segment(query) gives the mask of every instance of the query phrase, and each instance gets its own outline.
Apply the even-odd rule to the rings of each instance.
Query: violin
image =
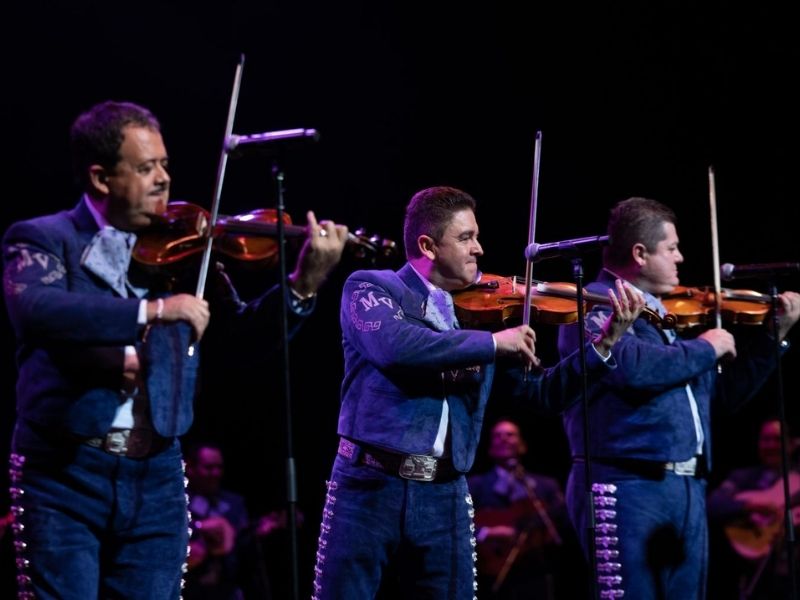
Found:
[[[213,232],[209,230],[209,212],[197,205],[183,201],[173,201],[167,205],[167,211],[158,218],[152,226],[138,234],[131,258],[146,267],[165,267],[202,253],[208,236],[213,237],[213,248],[229,257],[260,266],[273,266],[279,253],[276,239],[278,232],[277,211],[273,209],[257,209],[239,216],[219,216]],[[355,247],[359,258],[367,256],[389,258],[396,252],[396,245],[394,241],[376,236],[368,236],[363,230],[359,229],[354,232],[348,232],[348,244]],[[284,233],[287,238],[305,238],[306,227],[291,224],[291,216],[283,213]]]
[[[690,287],[678,286],[671,292],[661,298],[668,314],[663,319],[678,330],[700,326],[714,326],[716,295],[712,290],[702,287]],[[771,296],[752,290],[722,288],[721,293],[721,315],[724,323],[732,325],[761,325],[771,310]]]
[[[457,317],[462,327],[495,331],[506,328],[521,321],[525,297],[525,283],[520,284],[516,277],[506,277],[497,275],[483,274],[479,282],[452,294]],[[575,284],[560,282],[553,283],[537,282],[531,296],[530,319],[538,323],[559,325],[574,323],[578,319],[577,292]],[[667,329],[670,325],[651,309],[645,308],[639,316],[660,327]],[[610,304],[607,296],[590,292],[584,292],[585,304]]]

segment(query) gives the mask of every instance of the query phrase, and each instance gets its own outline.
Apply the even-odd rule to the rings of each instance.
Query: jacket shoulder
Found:
[[[57,213],[35,217],[30,219],[14,222],[6,231],[3,238],[3,243],[13,243],[16,238],[42,238],[47,237],[54,238],[73,235],[75,231],[74,223],[71,218],[68,211],[62,211]]]
[[[361,270],[353,272],[347,279],[344,287],[351,290],[355,287],[364,286],[363,284],[379,286],[387,290],[390,294],[395,295],[405,291],[409,288],[396,271],[387,269],[385,270]]]

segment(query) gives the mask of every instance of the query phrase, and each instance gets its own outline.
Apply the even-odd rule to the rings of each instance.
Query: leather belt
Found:
[[[83,439],[82,443],[102,450],[110,454],[132,458],[143,458],[155,455],[166,449],[172,442],[172,438],[163,437],[149,429],[136,428],[138,429],[115,429],[103,436]]]
[[[698,473],[698,462],[697,457],[693,457],[687,461],[677,462],[668,462],[664,464],[664,470],[673,472],[677,475],[694,476]]]
[[[676,462],[672,461],[666,462],[651,461],[642,459],[593,457],[591,462],[625,471],[636,473],[649,478],[660,478],[664,472],[670,472],[680,476],[703,477],[706,473],[704,457],[695,456],[685,461]],[[585,459],[583,455],[573,456],[573,463],[584,463]]]
[[[448,458],[442,458],[425,455],[395,453],[377,448],[360,445],[344,438],[340,438],[338,454],[359,464],[363,464],[402,478],[417,481],[444,481],[456,479],[463,474],[453,468],[452,461]]]

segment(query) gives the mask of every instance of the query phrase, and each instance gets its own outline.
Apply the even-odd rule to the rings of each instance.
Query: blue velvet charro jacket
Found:
[[[429,291],[411,265],[407,264],[398,271],[359,271],[352,274],[344,285],[340,315],[345,363],[338,431],[340,435],[355,441],[402,453],[430,454],[437,433],[444,399],[448,400],[452,459],[456,470],[467,472],[472,466],[495,370],[494,343],[490,331],[460,330],[438,331],[424,316]],[[557,410],[577,399],[580,391],[578,358],[577,353],[540,376],[531,377],[528,384],[519,386],[516,391],[543,406]],[[591,348],[586,360],[591,373],[604,372],[608,369]]]
[[[710,344],[700,339],[678,339],[670,345],[659,328],[644,319],[638,319],[612,349],[618,367],[594,381],[589,388],[590,453],[592,457],[638,459],[662,462],[687,460],[696,454],[696,436],[686,386],[689,382],[696,400],[704,434],[703,454],[710,468],[710,422],[712,403],[719,409],[734,410],[750,399],[764,383],[774,368],[774,341],[762,327],[750,340],[747,347],[740,346],[737,338],[737,360],[723,365],[722,375],[718,376],[714,351]],[[584,455],[583,404],[577,403],[564,412],[563,420],[573,455]],[[562,326],[559,335],[559,349],[563,357],[573,351],[578,341],[577,325]],[[587,331],[597,332],[608,309],[598,305],[587,316]],[[587,290],[604,295],[613,285],[612,277],[603,271],[597,281],[587,286]]]
[[[83,199],[74,209],[17,223],[8,228],[3,240],[5,301],[18,343],[17,413],[19,418],[81,436],[91,437],[105,434],[109,429],[120,401],[120,386],[124,361],[124,345],[138,345],[143,374],[147,386],[153,425],[162,436],[182,435],[191,425],[199,354],[187,355],[192,329],[185,323],[161,324],[150,327],[142,344],[143,328],[137,322],[140,299],[123,298],[81,265],[82,254],[99,228]],[[244,318],[246,328],[264,334],[266,341],[275,339],[279,295],[275,288],[246,306],[236,298],[226,298],[230,313]],[[290,311],[290,324],[294,330],[302,317],[314,307]],[[222,316],[212,307],[212,322]]]

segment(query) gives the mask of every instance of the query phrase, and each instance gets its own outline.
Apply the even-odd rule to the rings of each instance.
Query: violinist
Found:
[[[364,270],[353,273],[344,284],[340,316],[345,364],[338,432],[341,438],[331,474],[322,520],[313,594],[313,599],[374,598],[388,571],[397,573],[400,598],[473,598],[474,592],[472,505],[465,476],[473,463],[486,403],[497,367],[536,367],[519,390],[523,398],[556,408],[578,399],[579,389],[577,354],[540,373],[535,348],[535,333],[527,324],[492,332],[458,328],[451,293],[475,283],[482,253],[473,197],[453,187],[432,187],[417,192],[407,206],[404,227],[407,262],[400,270]],[[615,311],[587,352],[592,375],[608,371],[609,349],[642,309],[644,299],[620,283],[617,295],[608,294]]]
[[[772,333],[765,327],[744,347],[737,347],[733,334],[723,329],[709,329],[693,339],[684,339],[647,321],[638,319],[613,349],[618,368],[589,384],[588,414],[592,484],[610,484],[598,487],[596,541],[598,553],[598,584],[612,597],[680,600],[705,598],[707,563],[707,528],[705,508],[706,474],[711,465],[709,420],[713,401],[715,410],[734,409],[753,396],[774,369],[775,336],[787,347],[786,335],[800,317],[800,294],[785,291],[780,297],[779,328]],[[604,253],[604,267],[597,280],[586,289],[601,294],[619,277],[644,292],[648,307],[664,315],[660,297],[678,285],[678,266],[682,261],[674,211],[659,202],[643,198],[631,198],[617,204],[611,211],[608,227],[610,242]],[[577,532],[587,532],[587,521],[583,406],[573,405],[564,412],[564,423],[574,461],[566,491],[569,515]],[[563,356],[570,354],[585,336],[575,325],[561,326],[558,348]],[[588,315],[586,335],[597,332],[608,310],[597,304]],[[580,536],[585,552],[590,545],[585,535]],[[725,359],[722,369],[718,376],[717,361]]]
[[[163,294],[127,279],[130,254],[137,234],[165,210],[170,188],[168,157],[157,120],[149,110],[132,103],[105,101],[78,116],[70,131],[75,174],[84,191],[75,208],[11,225],[3,237],[5,300],[18,345],[17,414],[10,463],[20,597],[82,599],[104,597],[162,599],[179,597],[188,540],[188,520],[179,436],[185,433],[191,422],[197,352],[188,357],[189,342],[198,342],[206,332],[211,310],[206,301],[188,293]],[[313,307],[313,297],[328,271],[339,261],[347,230],[329,223],[320,227],[309,213],[309,234],[292,277],[291,313],[296,322]],[[235,305],[231,319],[257,318],[259,336],[282,298],[274,289],[248,306]]]

